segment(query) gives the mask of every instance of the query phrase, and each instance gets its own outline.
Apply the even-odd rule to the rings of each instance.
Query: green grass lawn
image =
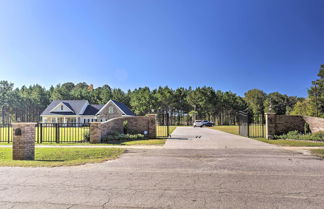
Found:
[[[208,128],[212,129],[217,130],[233,134],[238,135],[239,135],[239,126],[215,126],[211,127]]]
[[[254,139],[263,142],[267,143],[272,144],[283,146],[303,147],[319,147],[324,146],[324,142],[317,142],[297,140],[270,140],[263,138],[252,138]]]
[[[16,161],[12,160],[12,148],[0,148],[0,166],[8,166],[31,167],[47,167],[64,166],[68,166],[79,165],[87,163],[94,163],[101,162],[119,157],[124,151],[124,149],[114,148],[36,148],[35,153],[35,161]]]
[[[167,126],[157,126],[156,128],[157,134],[157,136],[158,138],[162,138],[166,137],[167,133]],[[174,130],[178,127],[180,126],[169,126],[169,134],[172,134]]]

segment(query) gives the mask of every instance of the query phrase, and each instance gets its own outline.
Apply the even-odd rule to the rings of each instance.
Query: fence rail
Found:
[[[36,142],[39,143],[80,143],[89,141],[89,138],[90,124],[76,123],[38,123],[36,126],[36,135],[35,133]]]
[[[8,143],[12,142],[13,135],[12,126],[11,124],[0,124],[0,142],[3,142]]]

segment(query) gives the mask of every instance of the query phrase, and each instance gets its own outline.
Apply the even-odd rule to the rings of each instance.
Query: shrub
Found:
[[[84,141],[87,142],[91,141],[90,140],[90,133],[91,132],[88,131],[84,132],[83,137],[84,137]]]
[[[313,134],[312,135],[312,136],[320,138],[322,140],[324,140],[324,131],[319,131],[321,132],[317,132]]]
[[[319,132],[312,134],[310,133],[306,134],[302,134],[297,131],[291,131],[286,134],[277,136],[275,136],[275,139],[287,139],[304,140],[309,140],[320,141],[324,141],[324,132]]]
[[[118,141],[123,140],[130,140],[128,141],[134,140],[138,140],[143,139],[146,137],[142,134],[128,134],[113,133],[106,135],[103,140],[104,141],[111,141],[120,140]]]

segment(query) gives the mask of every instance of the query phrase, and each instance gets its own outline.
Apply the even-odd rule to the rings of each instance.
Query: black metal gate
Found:
[[[166,138],[170,136],[170,117],[168,113],[164,112],[162,113],[157,114],[156,128],[156,132],[157,138]]]
[[[4,142],[8,143],[12,142],[13,135],[12,126],[11,124],[0,124],[0,142]]]
[[[239,112],[238,114],[239,130],[239,134],[242,136],[254,138],[265,138],[266,133],[265,126],[265,118],[264,114],[251,114],[244,112]]]
[[[243,112],[239,112],[238,114],[239,126],[239,134],[242,136],[249,137],[249,118],[247,113]]]

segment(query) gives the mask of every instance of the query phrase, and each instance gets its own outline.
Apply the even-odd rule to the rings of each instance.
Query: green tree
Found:
[[[264,103],[266,99],[266,95],[262,90],[256,89],[252,89],[245,93],[245,97],[244,98],[248,105],[248,106],[254,114],[263,114],[264,112]]]
[[[153,104],[154,100],[153,95],[152,96],[150,89],[147,87],[143,87],[145,88],[140,88],[136,89],[130,93],[130,104],[132,108],[133,111],[138,115],[144,115],[151,112],[153,108]]]
[[[318,79],[312,82],[312,86],[311,87],[308,91],[309,103],[315,109],[315,113],[309,113],[311,116],[324,117],[324,65],[321,65],[320,68],[319,72],[317,76],[319,77]]]

